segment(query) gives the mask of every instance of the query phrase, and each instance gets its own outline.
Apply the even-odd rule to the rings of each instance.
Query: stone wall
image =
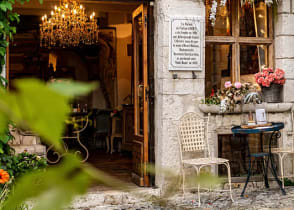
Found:
[[[155,35],[154,39],[155,43],[155,52],[154,56],[155,62],[155,93],[156,97],[155,102],[155,149],[157,173],[156,174],[156,184],[161,187],[164,185],[164,174],[159,172],[159,169],[171,169],[175,172],[178,172],[180,166],[179,163],[179,147],[174,126],[172,122],[177,119],[186,112],[191,111],[199,112],[198,107],[193,100],[198,97],[204,97],[204,80],[205,74],[204,69],[200,72],[196,72],[197,79],[193,79],[191,70],[187,72],[179,71],[169,71],[168,67],[169,53],[169,20],[171,16],[184,15],[188,16],[195,15],[205,17],[205,8],[202,0],[157,0],[155,3]],[[178,79],[173,79],[173,74],[177,74]]]
[[[284,89],[283,98],[285,102],[294,102],[294,96],[293,92],[294,84],[294,0],[283,0],[279,2],[277,17],[274,18],[275,24],[275,58],[276,66],[285,70],[286,74],[286,78],[287,80]]]
[[[161,169],[170,169],[177,173],[180,167],[179,160],[179,146],[173,122],[185,113],[191,111],[197,112],[201,115],[206,114],[199,110],[200,99],[205,97],[205,68],[200,72],[196,72],[197,79],[193,79],[191,72],[173,71],[169,71],[168,67],[169,53],[169,21],[172,16],[194,15],[198,16],[205,17],[205,7],[203,1],[199,0],[156,0],[154,6],[155,16],[155,52],[154,56],[155,66],[155,140],[155,146],[156,166],[157,170],[156,177],[156,185],[162,188],[165,186],[165,174],[161,172]],[[287,81],[284,87],[284,102],[294,102],[294,94],[291,93],[294,87],[294,51],[292,46],[294,46],[294,9],[293,0],[282,0],[278,7],[278,14],[275,19],[275,60],[276,66],[285,70]],[[210,144],[213,149],[214,156],[218,156],[217,151],[217,134],[230,134],[232,125],[241,124],[241,114],[235,114],[223,115],[213,114],[210,126]],[[278,111],[272,111],[269,115],[269,121],[275,121],[284,122],[285,126],[279,146],[287,146],[292,144],[292,130],[291,109],[284,112]],[[287,160],[286,166],[288,173],[292,172],[292,162]],[[177,74],[177,79],[173,79],[173,74]],[[204,48],[203,55],[205,55]]]

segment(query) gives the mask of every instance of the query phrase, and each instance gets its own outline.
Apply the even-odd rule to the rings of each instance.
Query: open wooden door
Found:
[[[146,166],[148,162],[148,154],[149,124],[148,115],[149,111],[148,100],[149,87],[148,82],[148,69],[147,62],[148,64],[147,49],[147,6],[142,5],[134,11],[132,16],[133,30],[133,49],[134,82],[134,128],[133,151],[133,164],[132,179],[137,185],[142,186],[149,186],[149,178],[146,170]]]

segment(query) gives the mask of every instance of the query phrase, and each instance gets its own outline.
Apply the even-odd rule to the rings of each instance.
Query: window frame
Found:
[[[232,32],[232,36],[205,36],[205,44],[228,44],[232,45],[232,58],[231,77],[231,81],[234,82],[240,81],[241,78],[240,73],[240,45],[266,45],[268,48],[268,63],[269,67],[274,67],[274,44],[273,21],[273,12],[272,7],[267,7],[268,23],[268,38],[260,37],[240,37],[240,21],[239,23],[240,16],[240,0],[232,0],[232,26],[231,28]]]

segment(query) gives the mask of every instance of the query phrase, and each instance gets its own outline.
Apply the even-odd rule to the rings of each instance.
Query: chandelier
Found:
[[[94,12],[88,17],[85,13],[85,9],[83,5],[79,3],[79,0],[62,0],[59,7],[55,6],[53,11],[51,11],[51,16],[49,19],[46,14],[42,18],[42,22],[40,25],[40,46],[49,48],[54,47],[76,47],[80,45],[87,45],[96,44],[98,41],[98,27]]]

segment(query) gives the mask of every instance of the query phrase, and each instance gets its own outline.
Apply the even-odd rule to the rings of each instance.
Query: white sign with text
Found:
[[[169,63],[169,70],[185,70],[189,71],[198,70],[202,71],[202,42],[204,37],[203,28],[203,18],[196,16],[190,17],[172,17],[170,21],[170,30]]]

